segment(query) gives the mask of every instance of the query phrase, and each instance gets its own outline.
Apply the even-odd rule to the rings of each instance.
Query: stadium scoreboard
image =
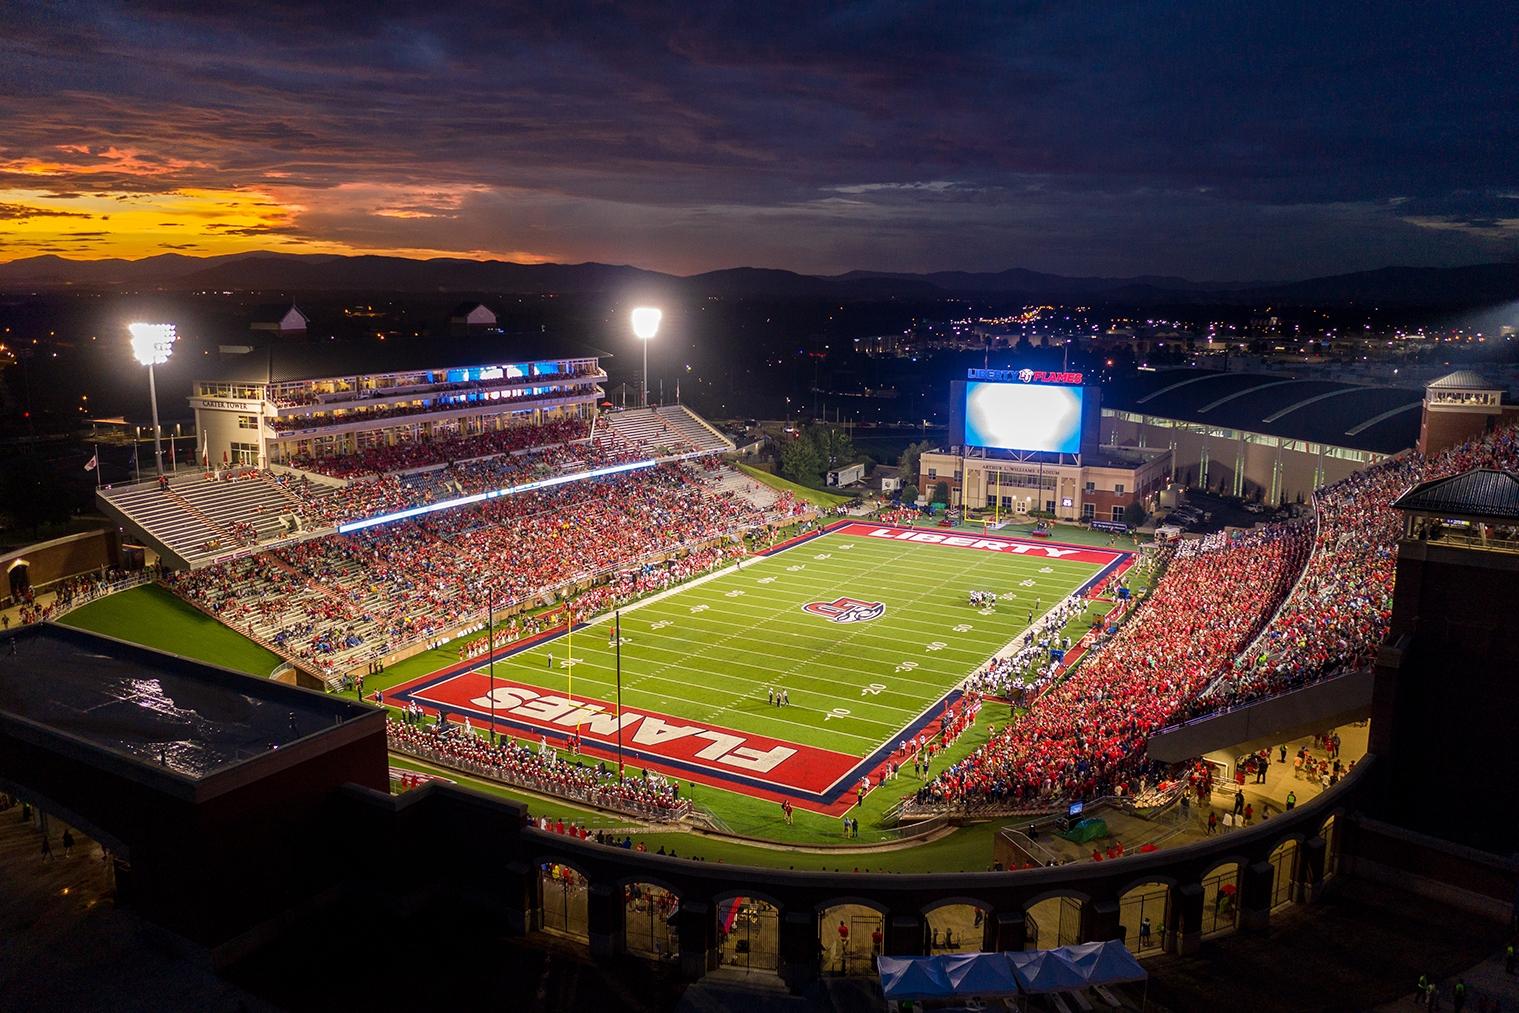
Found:
[[[970,369],[965,380],[952,383],[950,441],[962,446],[1033,453],[1080,454],[1087,433],[1095,434],[1099,408],[1097,392],[1085,386],[1083,373],[1063,371]]]

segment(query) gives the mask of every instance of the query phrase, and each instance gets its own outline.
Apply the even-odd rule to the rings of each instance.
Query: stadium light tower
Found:
[[[643,378],[642,403],[644,407],[648,407],[648,383],[647,356],[648,342],[656,336],[662,317],[661,309],[651,307],[637,307],[631,311],[631,324],[635,336],[643,342]]]
[[[133,353],[138,363],[148,366],[152,417],[154,437],[156,474],[161,478],[163,474],[161,447],[161,434],[156,397],[156,386],[154,366],[168,361],[177,336],[174,324],[139,323],[128,324]]]

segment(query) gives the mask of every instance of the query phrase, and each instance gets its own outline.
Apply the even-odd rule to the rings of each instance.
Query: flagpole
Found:
[[[567,695],[571,703],[574,703],[573,690],[573,629],[574,619],[573,612],[567,608],[567,656],[566,660],[567,674]]]
[[[622,725],[620,720],[621,704],[621,648],[620,625],[620,609],[614,612],[614,632],[616,643],[616,706],[615,719],[617,739],[618,759],[618,771],[619,781],[623,780],[624,772],[623,745],[621,730]]]
[[[490,740],[492,745],[496,745],[496,703],[494,693],[494,627],[493,594],[488,593],[488,663],[491,705],[491,719]]]

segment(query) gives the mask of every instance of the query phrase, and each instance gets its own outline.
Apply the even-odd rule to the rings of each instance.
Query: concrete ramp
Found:
[[[1209,715],[1159,731],[1148,740],[1150,758],[1169,763],[1181,762],[1215,750],[1230,748],[1241,753],[1274,745],[1370,717],[1374,674],[1371,668],[1342,675],[1295,691],[1242,706],[1220,714]]]

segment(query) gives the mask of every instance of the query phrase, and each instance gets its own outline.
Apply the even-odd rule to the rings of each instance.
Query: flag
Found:
[[[98,467],[98,450],[83,467],[86,472],[93,471]]]

